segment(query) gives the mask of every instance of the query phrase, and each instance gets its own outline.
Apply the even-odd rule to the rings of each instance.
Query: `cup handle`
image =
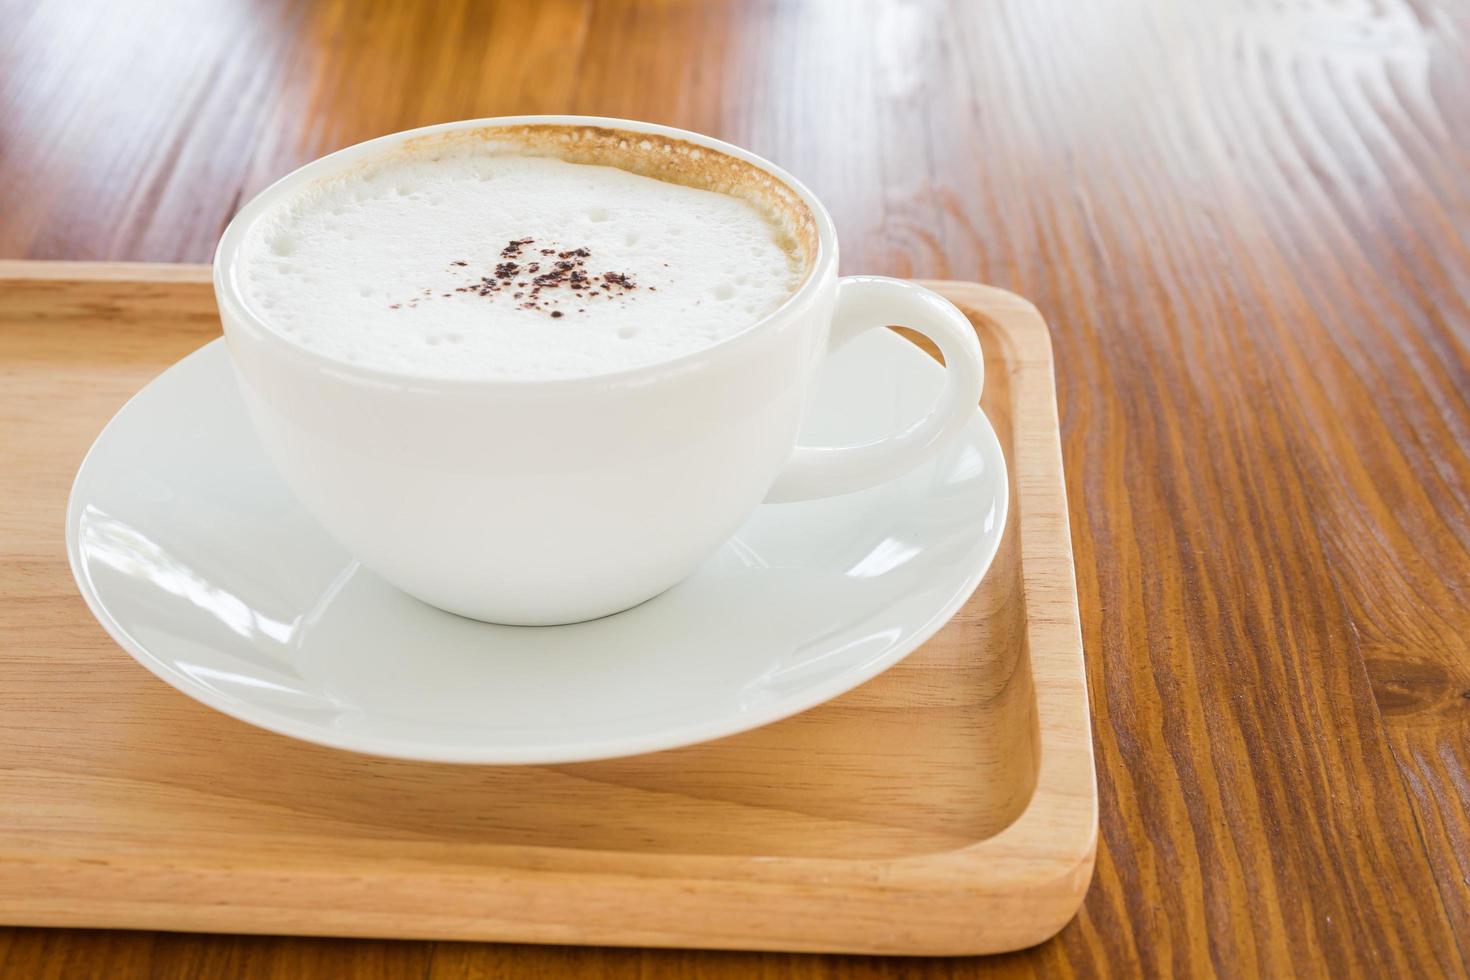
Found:
[[[958,433],[975,412],[983,385],[983,359],[972,325],[956,307],[938,294],[909,281],[877,276],[855,276],[840,279],[829,349],[836,349],[861,332],[894,324],[914,329],[931,339],[942,352],[946,366],[946,382],[933,408],[925,416],[900,431],[866,444],[837,447],[797,446],[785,469],[778,476],[764,502],[781,503],[838,495],[870,487],[891,479],[921,464]]]

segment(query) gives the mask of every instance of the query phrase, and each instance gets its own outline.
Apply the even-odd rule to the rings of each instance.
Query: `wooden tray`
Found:
[[[538,768],[446,767],[369,758],[291,741],[217,714],[160,683],[109,640],[76,594],[63,551],[63,512],[71,479],[91,440],[119,406],[160,370],[220,332],[206,267],[0,262],[0,740],[0,920],[9,924],[906,954],[967,954],[1017,949],[1051,937],[1075,912],[1091,878],[1098,806],[1047,328],[1031,304],[1002,291],[969,283],[933,283],[971,315],[989,362],[984,403],[1011,466],[1012,502],[1005,541],[984,583],[954,621],[899,666],[833,702],[769,727],[701,746],[616,761]]]

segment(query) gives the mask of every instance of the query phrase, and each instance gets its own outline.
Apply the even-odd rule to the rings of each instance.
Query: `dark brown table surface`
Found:
[[[1101,791],[1101,841],[1095,880],[1081,915],[1049,944],[991,960],[938,961],[11,929],[0,932],[0,974],[23,976],[673,976],[750,977],[1207,974],[1464,975],[1470,948],[1470,223],[1470,5],[1452,0],[974,0],[970,2],[247,2],[0,2],[0,258],[205,261],[236,206],[276,177],[319,154],[368,137],[443,120],[518,113],[568,112],[642,118],[707,132],[744,145],[794,171],[828,203],[842,235],[844,271],[983,280],[1032,297],[1052,326]]]

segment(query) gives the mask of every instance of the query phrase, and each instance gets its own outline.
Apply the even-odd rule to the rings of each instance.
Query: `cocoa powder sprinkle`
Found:
[[[518,256],[522,247],[529,244],[533,243],[534,239],[530,237],[509,241],[500,254],[502,258],[514,258]]]
[[[536,250],[540,256],[556,258],[545,266],[539,260],[523,264],[513,260],[521,257],[523,248],[536,244],[533,236],[509,240],[499,253],[502,260],[494,265],[494,276],[480,275],[477,280],[440,293],[441,298],[452,298],[454,293],[469,293],[487,297],[514,286],[513,300],[520,301],[516,308],[546,312],[553,319],[566,315],[548,295],[543,305],[543,292],[564,288],[581,300],[599,296],[607,298],[626,294],[638,288],[638,284],[629,273],[617,271],[588,272],[586,266],[593,252],[585,246],[569,248],[543,247]],[[415,296],[402,303],[391,303],[389,308],[416,307],[422,298],[433,298],[434,289],[425,287],[421,296]],[[469,260],[460,259],[449,262],[449,268],[469,268]],[[586,307],[577,307],[575,312],[586,313]],[[526,275],[528,279],[517,279],[517,275]]]

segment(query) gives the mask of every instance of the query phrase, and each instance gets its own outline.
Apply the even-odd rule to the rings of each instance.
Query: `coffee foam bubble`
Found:
[[[589,161],[608,157],[589,149],[549,156],[544,146],[461,138],[404,146],[389,155],[309,186],[261,216],[247,229],[239,270],[245,299],[267,325],[296,344],[343,362],[417,376],[524,380],[593,375],[664,361],[705,348],[738,333],[778,307],[802,281],[815,249],[809,214],[769,191],[790,192],[758,170],[713,152],[653,148],[652,154],[679,154],[681,170],[649,176]]]

